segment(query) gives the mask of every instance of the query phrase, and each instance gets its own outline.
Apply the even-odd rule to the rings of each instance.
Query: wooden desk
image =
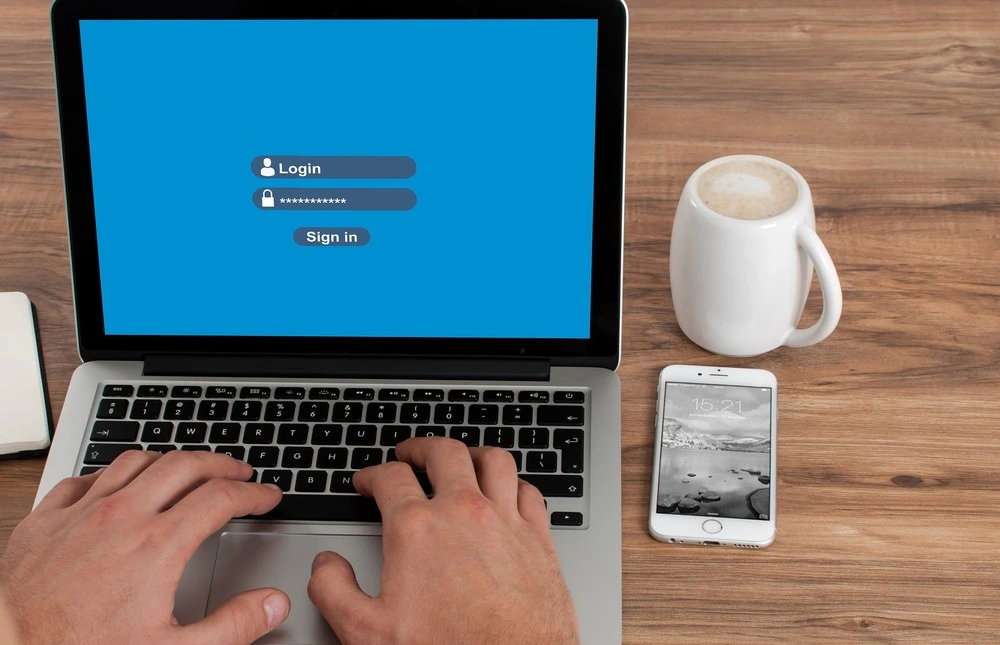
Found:
[[[994,1],[873,2],[869,0],[802,0],[792,3],[636,0],[632,1],[623,355],[624,642],[628,643],[866,640],[901,642],[1000,642],[1000,285],[1000,11]],[[672,215],[683,181],[702,161],[735,151],[774,155],[799,169],[811,183],[818,208],[818,228],[840,270],[845,302],[843,319],[833,336],[818,346],[734,361],[708,354],[686,341],[676,325],[669,296],[667,256]],[[662,545],[647,537],[646,526],[656,372],[665,364],[689,362],[767,368],[780,382],[779,531],[775,546],[761,552]],[[0,11],[0,289],[26,291],[38,307],[54,413],[58,415],[72,370],[77,366],[46,1],[7,0]],[[0,547],[30,506],[43,461],[0,463]],[[812,298],[807,317],[816,318],[819,299]]]

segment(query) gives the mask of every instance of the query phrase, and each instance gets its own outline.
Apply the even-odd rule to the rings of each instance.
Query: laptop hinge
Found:
[[[546,381],[550,376],[550,362],[543,359],[398,358],[378,357],[314,357],[239,355],[147,355],[142,374],[151,376],[202,377],[340,378],[351,378],[489,380]]]

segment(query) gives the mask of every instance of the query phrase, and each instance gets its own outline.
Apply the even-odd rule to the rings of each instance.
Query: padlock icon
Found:
[[[261,204],[262,208],[273,208],[275,204],[274,203],[274,198],[273,193],[271,189],[265,189],[262,191]]]

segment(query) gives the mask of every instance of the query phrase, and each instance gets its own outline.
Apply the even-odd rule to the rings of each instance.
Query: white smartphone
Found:
[[[650,503],[649,530],[653,537],[664,542],[758,548],[770,546],[776,534],[776,466],[777,386],[775,375],[765,370],[678,365],[663,368],[659,376],[653,473]]]

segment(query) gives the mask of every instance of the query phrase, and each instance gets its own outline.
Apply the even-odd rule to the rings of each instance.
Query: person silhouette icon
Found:
[[[263,177],[271,177],[275,175],[275,170],[271,166],[272,163],[270,158],[263,158],[263,166],[260,171],[260,175]]]

